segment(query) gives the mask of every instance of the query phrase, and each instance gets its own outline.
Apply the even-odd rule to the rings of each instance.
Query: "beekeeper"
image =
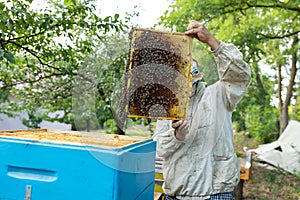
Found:
[[[156,133],[154,137],[157,141],[157,154],[164,158],[163,165],[163,169],[164,183],[163,188],[166,195],[165,200],[176,199],[186,200],[219,199],[234,199],[234,189],[239,181],[239,167],[233,144],[234,138],[232,124],[232,113],[237,104],[242,98],[250,83],[251,78],[249,66],[243,60],[241,52],[234,45],[225,43],[220,41],[213,36],[203,24],[196,21],[191,21],[188,26],[186,34],[208,45],[216,60],[219,77],[220,80],[206,88],[203,83],[199,82],[202,76],[198,72],[198,66],[196,61],[193,62],[192,71],[194,83],[190,97],[188,120],[173,121],[167,120],[159,120],[157,123]]]

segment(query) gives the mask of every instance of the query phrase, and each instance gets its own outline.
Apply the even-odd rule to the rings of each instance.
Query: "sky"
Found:
[[[158,20],[158,19],[164,12],[168,7],[171,4],[172,0],[95,0],[97,7],[100,13],[100,17],[114,16],[116,13],[120,14],[120,19],[125,19],[126,13],[127,12],[132,14],[134,11],[139,12],[139,16],[134,18],[134,25],[138,25],[144,28],[149,28],[153,26]],[[32,8],[39,9],[44,7],[45,0],[33,0]]]
[[[155,24],[158,20],[158,19],[164,12],[167,9],[171,2],[171,0],[99,0],[97,1],[100,12],[101,10],[100,16],[106,17],[105,16],[113,15],[116,13],[120,14],[121,19],[122,18],[123,20],[127,12],[131,13],[135,10],[139,12],[139,16],[137,17],[136,18],[134,22],[139,25],[143,28],[149,28]],[[133,8],[137,5],[136,9]]]
[[[129,25],[132,26],[137,26],[143,28],[150,28],[154,26],[158,21],[159,17],[166,11],[173,0],[95,0],[96,9],[97,9],[96,13],[99,14],[99,17],[104,18],[108,16],[113,16],[116,14],[120,14],[119,18],[124,21],[127,14],[125,13],[133,14],[134,11],[139,13],[139,15],[132,18]],[[31,9],[35,9],[39,10],[45,8],[45,3],[46,5],[47,0],[33,0],[31,5]],[[57,40],[64,41],[69,40],[63,37]],[[156,29],[161,29],[161,27],[156,27]],[[62,2],[65,0],[61,0]]]

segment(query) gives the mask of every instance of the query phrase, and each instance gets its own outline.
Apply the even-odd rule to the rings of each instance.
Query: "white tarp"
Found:
[[[259,147],[253,151],[258,154],[257,158],[270,164],[276,167],[279,167],[291,173],[300,173],[300,122],[294,121],[290,121],[288,125],[277,141],[267,144],[259,145]]]

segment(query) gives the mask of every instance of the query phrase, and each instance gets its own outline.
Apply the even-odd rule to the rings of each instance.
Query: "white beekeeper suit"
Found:
[[[218,67],[219,81],[205,88],[203,84],[194,87],[190,99],[188,121],[189,129],[188,133],[182,141],[177,139],[174,134],[174,129],[171,125],[172,121],[168,120],[159,120],[157,123],[156,133],[154,137],[157,142],[157,155],[164,158],[163,167],[164,183],[163,187],[165,194],[175,196],[179,199],[204,199],[210,195],[219,193],[232,192],[239,180],[239,167],[233,144],[232,112],[243,96],[250,82],[251,78],[249,66],[243,61],[241,52],[233,45],[222,42],[213,52]]]

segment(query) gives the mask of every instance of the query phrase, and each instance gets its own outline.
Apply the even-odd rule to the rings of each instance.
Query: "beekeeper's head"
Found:
[[[192,82],[195,82],[202,79],[203,75],[203,73],[200,73],[200,68],[198,63],[196,59],[193,58],[192,66],[191,66]]]

